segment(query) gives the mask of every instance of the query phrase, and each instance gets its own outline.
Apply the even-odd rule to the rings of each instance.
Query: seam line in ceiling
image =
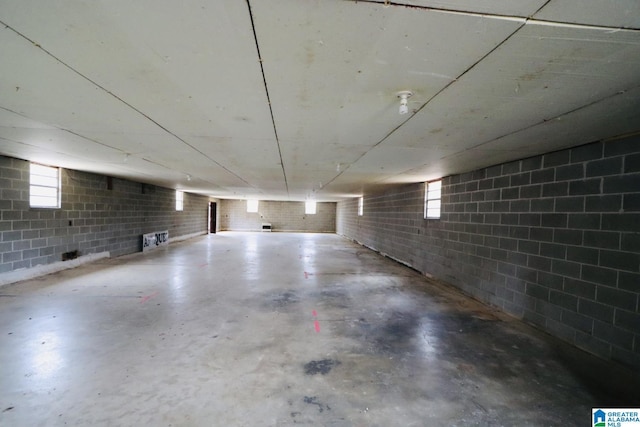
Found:
[[[372,146],[354,161],[324,185],[326,186],[330,184],[348,170],[351,166],[355,164],[374,149],[380,145],[399,129],[415,116],[433,100],[461,78],[472,70],[480,63],[499,48],[521,30],[527,23],[528,19],[521,19],[521,25],[517,27],[514,31],[502,40],[470,66],[463,71],[462,73],[452,80],[432,96],[409,117],[389,132],[380,140]]]
[[[640,86],[635,86],[629,89],[617,92],[599,99],[590,103],[559,114],[550,118],[545,118],[540,121],[525,127],[505,134],[484,142],[478,144],[472,147],[467,148],[460,152],[455,153],[442,157],[441,160],[448,159],[460,154],[462,152],[478,149],[478,148],[490,143],[516,134],[520,132],[525,131],[552,121],[559,120],[568,115],[616,97],[637,89],[640,88]],[[393,176],[398,176],[409,173],[414,170],[418,169],[425,165],[423,165],[394,174]],[[640,134],[640,131],[634,131],[627,134],[626,136],[637,134]],[[619,135],[609,139],[617,139],[623,137]],[[376,183],[385,181],[383,179],[375,182]],[[385,180],[389,179],[388,176]]]
[[[57,129],[71,134],[92,142],[98,145],[111,149],[117,150],[115,148],[94,139],[86,137],[68,129],[58,127],[47,124],[47,125]],[[0,106],[0,109],[24,118],[28,120],[33,120],[42,123],[42,122],[35,119],[27,116],[21,113],[2,106]],[[19,142],[18,140],[13,142]]]
[[[408,4],[386,1],[382,2],[378,0],[343,0],[354,3],[364,3],[382,6],[386,8],[390,7],[399,7],[409,9],[413,9],[440,12],[449,14],[484,17],[491,17],[503,19],[515,19],[517,20],[525,18],[524,16],[517,16],[505,14],[488,13],[460,10],[442,7],[426,6]]]
[[[100,146],[117,151],[122,151],[109,145],[88,137],[80,134],[71,130],[47,124],[48,126],[81,138],[84,140],[90,141]],[[0,137],[2,139],[24,146],[37,148],[42,150],[44,147],[20,141],[9,139],[4,137]],[[2,106],[0,106],[0,109],[11,113],[29,120],[37,120]],[[149,163],[159,166],[168,170],[172,170],[171,168],[159,163],[148,159],[142,156],[141,159]],[[64,155],[78,159],[82,159],[82,157],[74,156],[65,152]],[[53,150],[46,149],[50,152],[53,152],[57,154],[64,154]]]
[[[386,7],[392,6],[405,8],[439,12],[450,14],[484,17],[507,20],[518,20],[525,19],[542,23],[555,24],[597,29],[628,30],[640,30],[640,28],[632,27],[622,27],[602,25],[584,24],[560,21],[557,21],[532,18],[537,14],[553,0],[548,0],[539,8],[535,12],[528,16],[522,16],[493,13],[488,13],[460,10],[430,6],[413,5],[386,1],[382,2],[379,0],[343,0],[354,3],[365,3],[379,5]]]
[[[552,0],[548,0],[543,3],[534,13],[529,16],[529,18],[531,18],[544,9]]]
[[[27,41],[66,68],[120,102],[132,110],[136,112],[182,143],[243,182],[253,188],[256,188],[237,174],[204,153],[177,135],[143,112],[114,93],[74,68],[70,65],[63,61],[51,52],[38,43],[4,22],[0,20],[0,24],[5,26],[5,28],[10,30],[17,35]],[[54,126],[58,129],[69,132],[93,142],[93,140],[82,135],[71,132],[68,130]]]
[[[246,0],[249,15],[256,48],[262,76],[270,114],[275,138],[278,150],[279,157],[288,198],[290,197],[287,177],[284,165],[280,143],[271,102],[267,81],[264,69],[262,57],[258,40],[254,19],[252,10],[250,0]]]
[[[576,28],[605,29],[628,31],[637,31],[637,29],[631,28],[586,25],[545,20],[536,19],[532,18],[552,1],[548,0],[528,18],[522,17],[522,25],[518,27],[515,31],[503,40],[475,63],[425,102],[416,112],[391,131],[382,139],[356,160],[352,165],[356,163],[370,151],[382,143],[424,108],[435,98],[463,76],[469,72],[481,62],[520,31],[528,24],[537,25],[553,25],[570,26]],[[531,125],[481,143],[464,150],[465,151],[472,150],[492,142],[545,123],[551,121],[560,119],[567,115],[623,94],[628,91],[636,89],[636,86],[627,90],[610,95],[598,100],[571,110],[541,121]],[[447,12],[459,14],[462,13],[475,15],[484,17],[487,16],[500,18],[503,16],[497,15],[492,15],[469,12],[465,12],[427,7],[416,6],[394,3],[385,1],[385,5]],[[380,2],[373,0],[354,0],[367,3],[371,3],[380,5]],[[417,168],[412,168],[393,175],[394,176],[402,175],[410,172]],[[326,185],[332,182],[348,169],[348,167],[338,174],[330,181]],[[375,181],[373,183],[383,182],[389,178]],[[453,154],[442,158],[445,159],[457,155]]]
[[[0,140],[8,141],[23,146],[36,148],[42,150],[48,150],[48,152],[52,152],[57,154],[61,154],[78,159],[83,159],[82,157],[76,156],[70,154],[48,149],[41,146],[27,143],[23,141],[15,140],[0,136]],[[75,132],[71,130],[54,126],[47,124],[48,126],[81,138],[84,140],[90,141],[98,145],[117,151],[122,151],[118,149],[106,144]],[[139,157],[144,161],[171,171],[175,171],[175,170],[167,166],[156,161],[151,160],[145,157]],[[0,106],[0,109],[30,120],[36,120],[32,118],[20,113],[4,107]],[[200,178],[203,181],[217,186],[217,183]],[[144,173],[141,174],[152,177],[154,176]],[[142,172],[136,171],[140,173]]]
[[[551,121],[557,120],[570,114],[599,103],[623,94],[629,91],[636,89],[638,87],[634,87],[627,90],[618,92],[587,104],[562,113],[552,117],[533,124],[521,129],[516,130],[468,148],[463,151],[467,151],[476,149],[497,140],[508,137],[522,131],[524,131]],[[564,23],[534,19],[526,19],[525,26],[527,23],[534,24],[560,24],[564,25]],[[575,24],[569,24],[575,27],[607,29],[605,28],[613,28],[614,27],[594,26],[590,26]],[[539,12],[551,2],[551,0],[547,0],[532,16],[533,16]],[[406,174],[418,168],[413,168],[393,175],[396,176]],[[500,44],[502,44],[524,27],[523,25]],[[423,105],[420,110],[436,96],[436,94]],[[453,154],[448,156],[445,156],[440,160],[452,157],[458,154]],[[401,125],[407,122],[405,120]],[[487,54],[487,55],[494,51],[493,50]],[[384,180],[376,181],[377,182],[381,182]],[[407,119],[407,121],[411,119],[411,117]],[[452,83],[452,81],[447,87]]]
[[[629,89],[615,92],[615,93],[604,97],[587,104],[578,107],[568,111],[566,111],[550,118],[544,118],[540,121],[531,125],[492,139],[468,148],[463,151],[467,151],[472,150],[492,142],[512,135],[522,131],[525,131],[536,126],[549,122],[561,119],[563,117],[608,100],[640,88],[640,86],[635,86]],[[452,156],[446,156],[442,158],[447,158]]]

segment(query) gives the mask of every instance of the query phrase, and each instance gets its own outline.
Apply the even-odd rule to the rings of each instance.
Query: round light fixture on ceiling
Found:
[[[400,103],[399,112],[400,116],[408,113],[408,98],[412,96],[413,92],[406,90],[405,91],[401,91],[397,93],[397,95],[400,99]]]

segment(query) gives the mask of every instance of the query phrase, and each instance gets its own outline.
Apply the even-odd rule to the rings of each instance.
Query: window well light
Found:
[[[30,207],[41,208],[61,208],[61,176],[59,168],[30,163]]]
[[[425,193],[424,216],[425,219],[439,219],[441,215],[441,204],[442,182],[441,180],[436,180],[425,183]]]
[[[184,194],[182,191],[176,190],[175,205],[175,210],[178,211],[183,211],[184,205]]]
[[[317,208],[315,200],[309,200],[305,202],[305,214],[312,214],[310,215],[316,214],[316,208]]]
[[[250,213],[257,213],[258,211],[259,202],[258,200],[250,199],[248,200],[247,201],[247,212]]]

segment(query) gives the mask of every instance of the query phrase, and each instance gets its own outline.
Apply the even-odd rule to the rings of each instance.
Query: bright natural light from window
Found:
[[[247,200],[247,212],[250,213],[257,213],[258,211],[259,200]]]
[[[360,197],[358,201],[358,215],[361,216],[363,215],[363,197]]]
[[[176,190],[176,211],[183,211],[184,203],[184,194],[182,191]]]
[[[441,203],[441,180],[436,181],[427,182],[425,186],[425,195],[424,218],[427,219],[440,219]]]
[[[316,214],[316,201],[306,201],[305,204],[305,214]]]
[[[60,208],[60,190],[61,186],[60,173],[60,169],[58,168],[40,165],[31,163],[30,166],[30,206],[44,208]]]

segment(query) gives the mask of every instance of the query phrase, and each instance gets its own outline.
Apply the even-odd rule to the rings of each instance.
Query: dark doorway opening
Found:
[[[216,226],[217,208],[217,204],[214,202],[210,202],[209,209],[209,233],[216,233]]]

